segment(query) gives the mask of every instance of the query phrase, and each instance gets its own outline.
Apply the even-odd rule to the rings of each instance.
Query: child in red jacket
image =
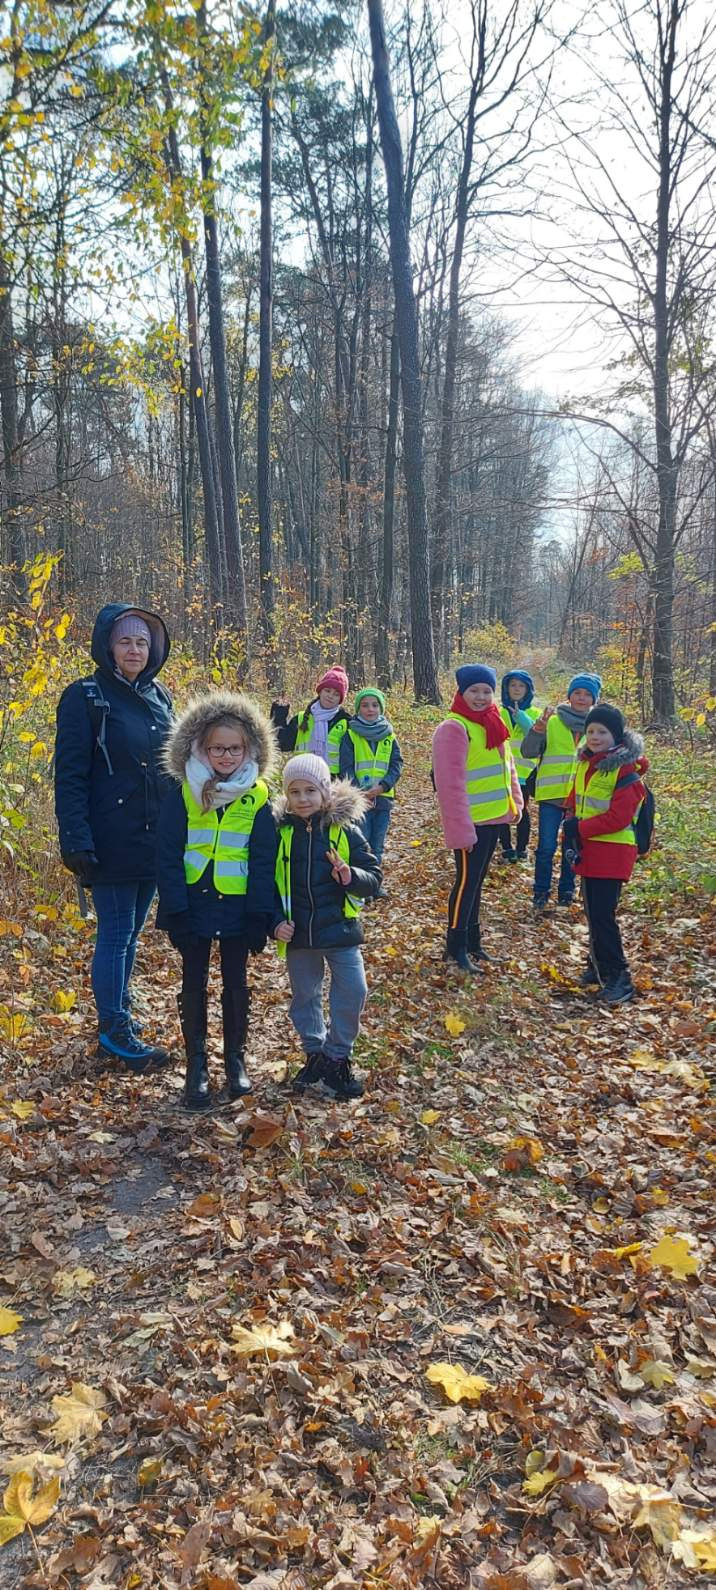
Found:
[[[575,855],[574,870],[582,878],[582,897],[589,929],[590,949],[587,967],[581,979],[582,986],[599,985],[602,999],[609,1005],[618,1005],[633,998],[634,989],[616,918],[617,907],[623,883],[628,882],[638,853],[633,823],[646,791],[641,779],[648,766],[641,736],[625,728],[623,714],[614,706],[600,703],[589,712],[585,721],[585,746],[578,754],[575,779],[567,799],[564,832],[565,851]]]

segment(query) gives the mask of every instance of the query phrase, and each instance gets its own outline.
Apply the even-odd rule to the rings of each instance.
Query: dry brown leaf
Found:
[[[237,1324],[232,1326],[232,1351],[238,1354],[248,1356],[261,1353],[276,1353],[280,1355],[293,1355],[297,1349],[289,1340],[295,1334],[289,1321],[281,1321],[275,1326],[267,1322],[252,1328],[247,1328]]]

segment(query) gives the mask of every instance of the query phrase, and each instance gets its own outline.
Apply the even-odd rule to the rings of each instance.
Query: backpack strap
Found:
[[[618,777],[616,787],[621,790],[633,785],[637,782],[642,782],[641,775],[637,772],[632,772],[619,779]]]
[[[96,748],[104,757],[109,775],[114,777],[114,772],[106,741],[106,724],[110,709],[110,704],[106,699],[102,691],[101,686],[96,678],[92,677],[81,680],[89,715],[95,735]]]

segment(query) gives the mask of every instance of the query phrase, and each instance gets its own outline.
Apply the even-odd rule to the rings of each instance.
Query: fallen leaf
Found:
[[[652,1268],[659,1267],[670,1271],[675,1279],[682,1280],[699,1273],[699,1260],[691,1251],[688,1240],[664,1235],[646,1256],[646,1262]]]
[[[273,1352],[284,1355],[292,1355],[297,1349],[287,1340],[295,1334],[289,1321],[282,1321],[276,1326],[267,1323],[251,1329],[238,1325],[232,1326],[232,1351],[241,1355],[250,1355],[267,1352]]]
[[[244,1139],[245,1146],[256,1149],[264,1148],[271,1145],[282,1133],[284,1124],[282,1120],[268,1116],[256,1115],[247,1122],[247,1134]]]
[[[419,1117],[421,1124],[429,1126],[433,1125],[441,1116],[442,1112],[434,1109],[425,1109]]]
[[[716,1572],[716,1532],[712,1525],[706,1524],[700,1528],[684,1529],[672,1547],[672,1555],[683,1562],[689,1567],[695,1568],[701,1572]]]
[[[444,1024],[449,1034],[457,1037],[464,1032],[466,1024],[457,1014],[449,1013],[444,1018]]]
[[[490,1383],[481,1376],[467,1373],[460,1365],[447,1362],[437,1362],[430,1365],[426,1371],[426,1377],[430,1383],[441,1386],[451,1402],[458,1403],[462,1401],[478,1403],[484,1392],[494,1389]]]
[[[72,1010],[76,1004],[77,1000],[77,993],[73,990],[64,991],[58,989],[54,994],[52,1000],[52,1007],[54,1011],[61,1014],[66,1013]]]
[[[633,1528],[646,1527],[650,1529],[654,1542],[660,1549],[671,1545],[680,1533],[681,1504],[667,1492],[658,1493],[655,1488],[645,1487],[640,1488],[643,1498],[638,1512],[633,1520]]]
[[[140,1488],[150,1488],[156,1485],[162,1472],[164,1461],[162,1457],[152,1459],[147,1457],[141,1464],[137,1473],[137,1483]]]
[[[60,1488],[59,1476],[55,1475],[33,1495],[33,1475],[20,1470],[13,1475],[7,1488],[3,1500],[5,1510],[9,1515],[21,1518],[25,1524],[36,1526],[45,1522],[55,1510],[59,1498]]]
[[[61,1471],[65,1466],[65,1458],[57,1454],[36,1450],[32,1452],[6,1456],[2,1459],[0,1465],[7,1476],[22,1472],[30,1473],[52,1471]]]
[[[23,1316],[19,1315],[13,1310],[6,1307],[0,1307],[0,1337],[6,1336],[12,1334],[17,1331],[23,1320]]]
[[[675,1375],[666,1361],[649,1359],[642,1362],[639,1367],[639,1373],[645,1383],[659,1390],[675,1381]]]
[[[57,1444],[73,1444],[99,1432],[106,1415],[101,1411],[107,1400],[102,1392],[94,1390],[81,1382],[74,1382],[70,1396],[53,1396],[52,1407],[57,1416],[50,1433]]]
[[[185,1212],[188,1216],[198,1218],[205,1218],[213,1215],[219,1210],[221,1201],[217,1193],[205,1192],[196,1197],[188,1207]]]
[[[558,1470],[547,1469],[537,1470],[528,1476],[523,1482],[522,1489],[529,1496],[539,1496],[559,1479]]]
[[[26,1120],[35,1113],[35,1106],[33,1102],[29,1100],[15,1100],[10,1107],[12,1112],[19,1120]]]
[[[57,1270],[52,1278],[52,1288],[59,1296],[67,1298],[72,1297],[75,1293],[85,1291],[93,1285],[96,1279],[96,1273],[90,1269],[80,1266],[72,1270]]]

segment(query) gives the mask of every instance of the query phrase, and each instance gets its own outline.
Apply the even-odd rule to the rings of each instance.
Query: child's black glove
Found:
[[[565,849],[570,848],[568,849],[579,850],[579,823],[577,817],[571,815],[563,821],[563,832]]]
[[[193,929],[192,924],[191,913],[187,910],[169,915],[166,920],[166,930],[171,943],[181,954],[186,953],[197,948],[201,938]]]
[[[265,947],[267,940],[267,930],[265,918],[248,916],[245,921],[243,935],[251,954],[260,954]]]
[[[275,724],[280,727],[286,726],[288,722],[290,704],[286,701],[279,701],[277,700],[271,703],[270,712],[270,720]]]

